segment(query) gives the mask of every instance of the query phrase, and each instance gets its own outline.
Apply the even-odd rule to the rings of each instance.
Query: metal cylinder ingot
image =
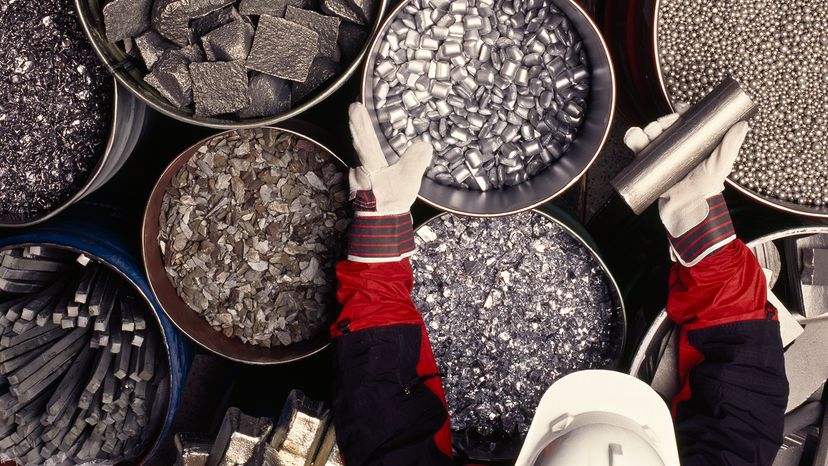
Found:
[[[722,83],[680,117],[678,121],[648,145],[630,165],[612,180],[611,184],[636,214],[640,214],[665,192],[672,187],[709,156],[724,137],[727,131],[736,123],[753,117],[759,109],[733,78],[726,77]]]

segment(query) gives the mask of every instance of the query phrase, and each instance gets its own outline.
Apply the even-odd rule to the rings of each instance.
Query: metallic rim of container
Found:
[[[57,243],[45,242],[24,242],[13,244],[0,247],[0,251],[30,246],[46,246],[84,255],[96,261],[125,280],[143,301],[146,306],[146,310],[156,324],[164,344],[164,349],[167,356],[166,362],[167,364],[166,369],[168,373],[172,363],[168,340],[157,314],[149,298],[133,280],[114,265],[98,256],[74,247]],[[140,458],[139,464],[143,464],[148,459],[147,455],[157,449],[160,445],[162,440],[161,435],[163,428],[163,422],[154,436],[155,440],[142,454]],[[170,388],[166,403],[165,411],[166,409],[165,419],[170,415],[169,408],[173,401],[173,394]],[[168,378],[167,383],[171,385],[172,381]]]
[[[9,215],[0,217],[0,228],[21,228],[35,225],[48,220],[54,217],[98,188],[120,169],[129,157],[140,136],[141,130],[130,132],[130,137],[125,140],[121,138],[118,129],[123,122],[129,129],[135,125],[135,121],[140,119],[142,127],[145,111],[145,107],[131,95],[120,90],[117,80],[113,79],[112,110],[111,124],[106,146],[102,155],[87,176],[86,182],[80,187],[76,193],[44,215],[35,217],[28,215]],[[115,165],[115,169],[111,171],[105,171],[106,163],[113,155],[116,144],[120,144],[122,150],[131,145],[129,152]],[[19,217],[21,222],[9,222],[12,217]],[[101,175],[107,179],[101,180]],[[126,122],[123,118],[129,118]]]
[[[613,359],[613,367],[617,368],[622,359],[626,345],[628,326],[626,309],[620,288],[609,269],[598,253],[582,235],[577,232],[563,220],[557,218],[551,213],[545,212],[541,206],[540,208],[533,208],[526,212],[530,212],[538,214],[560,227],[590,253],[591,257],[597,262],[607,278],[608,282],[608,287],[613,297],[613,302],[614,306],[620,313],[620,333],[619,337],[620,341],[617,349],[617,353]],[[432,216],[420,224],[415,231],[415,237],[417,230],[430,224],[437,219],[449,215],[457,215],[451,212],[443,212]],[[483,457],[477,454],[472,454],[468,459],[472,461],[478,461],[505,460],[505,458],[499,458]],[[517,450],[513,454],[517,456]],[[453,430],[451,435],[454,436]]]
[[[672,322],[669,318],[666,309],[660,312],[645,334],[637,348],[635,353],[628,373],[638,378],[641,378],[641,372],[645,362],[649,357],[653,344],[661,341],[664,337],[667,331],[672,328]],[[800,226],[782,230],[762,236],[745,244],[750,248],[772,241],[788,237],[813,234],[828,234],[828,226]],[[644,381],[650,384],[650,381]]]
[[[213,118],[197,118],[190,112],[185,112],[169,103],[156,91],[129,73],[136,68],[121,48],[107,40],[102,30],[103,21],[98,0],[75,0],[76,9],[85,33],[99,57],[118,81],[134,95],[155,110],[174,119],[190,124],[219,129],[249,129],[272,125],[297,116],[327,98],[341,87],[356,71],[360,66],[381,22],[388,0],[377,0],[376,16],[365,44],[349,66],[332,82],[327,85],[322,91],[298,106],[285,113],[271,117],[238,121]]]
[[[214,329],[208,322],[189,307],[180,297],[176,289],[167,276],[158,240],[159,230],[159,217],[164,196],[171,180],[196,152],[198,148],[215,138],[230,134],[239,129],[233,129],[206,137],[191,146],[175,158],[167,167],[154,185],[143,216],[141,239],[141,251],[150,287],[160,305],[161,309],[175,326],[192,341],[211,352],[233,361],[254,365],[273,365],[294,362],[316,354],[330,345],[330,340],[324,330],[317,336],[308,340],[286,346],[273,346],[269,348],[245,344],[240,339],[229,337]],[[270,126],[261,128],[286,132],[313,143],[329,155],[332,159],[347,171],[348,165],[332,151],[323,144],[301,133],[279,127]]]
[[[816,218],[828,218],[828,207],[818,207],[798,204],[774,198],[761,194],[742,185],[728,177],[726,181],[729,185],[747,197],[752,199],[763,205],[785,212],[798,215]],[[661,65],[658,36],[661,0],[655,0],[654,5],[652,34],[653,50],[654,55],[653,59],[660,90],[664,100],[672,111],[676,111],[670,98]]]
[[[621,316],[621,326],[620,345],[618,349],[618,355],[613,359],[615,367],[619,364],[624,352],[626,346],[627,330],[628,325],[626,311],[622,293],[620,288],[614,277],[605,263],[598,253],[581,234],[577,232],[563,221],[558,219],[553,215],[538,208],[533,208],[529,210],[533,213],[541,215],[561,228],[589,252],[592,258],[597,262],[604,274],[608,279],[610,291],[613,296],[614,303],[620,312]],[[415,230],[415,238],[419,229],[430,224],[439,218],[449,215],[458,215],[451,212],[443,212],[435,215],[422,222]]]
[[[425,177],[418,196],[423,202],[441,210],[461,215],[481,217],[495,217],[514,214],[535,208],[555,198],[576,184],[594,163],[605,145],[613,125],[617,95],[616,84],[616,76],[609,49],[604,38],[592,17],[574,0],[551,0],[558,6],[563,3],[577,12],[589,27],[588,33],[600,43],[601,56],[606,62],[609,75],[609,106],[600,140],[588,162],[574,173],[568,181],[549,194],[534,197],[531,201],[521,203],[501,211],[489,212],[484,208],[472,211],[457,206],[458,202],[440,202],[430,198],[429,191],[436,190],[451,194],[452,198],[460,197],[467,199],[472,195],[482,200],[484,193],[477,191],[463,190],[441,185]],[[367,105],[373,117],[372,86],[373,63],[380,44],[391,24],[397,16],[408,4],[410,0],[406,0],[397,5],[386,18],[385,22],[376,30],[363,71],[361,95],[359,99]],[[498,191],[526,189],[527,185],[535,181],[540,181],[544,173],[551,172],[565,162],[568,154],[564,154],[562,158],[530,180],[520,185],[486,192],[491,195]],[[374,118],[372,118],[376,130],[385,152],[386,158],[392,161],[398,159],[397,155],[387,142]],[[574,144],[580,140],[580,133],[590,121],[586,120],[581,128]],[[579,29],[579,32],[585,41],[588,34]],[[571,21],[571,15],[566,15]]]

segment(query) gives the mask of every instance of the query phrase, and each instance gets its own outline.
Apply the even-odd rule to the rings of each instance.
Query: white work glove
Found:
[[[691,267],[735,239],[735,234],[726,204],[722,195],[725,180],[730,173],[749,128],[747,122],[738,122],[727,132],[722,142],[707,159],[694,169],[683,179],[659,198],[659,211],[661,219],[669,234],[671,246],[671,257],[686,266]],[[626,145],[638,155],[651,142],[677,121],[680,115],[688,108],[686,104],[678,104],[676,113],[662,117],[643,128],[633,127],[628,130],[624,139]]]
[[[348,259],[357,262],[393,262],[409,256],[415,251],[412,222],[409,211],[416,199],[420,188],[422,177],[432,158],[433,150],[430,144],[422,142],[413,143],[393,166],[388,165],[367,110],[362,103],[353,103],[349,109],[350,125],[355,147],[361,166],[350,170],[350,194],[356,214],[350,232]]]

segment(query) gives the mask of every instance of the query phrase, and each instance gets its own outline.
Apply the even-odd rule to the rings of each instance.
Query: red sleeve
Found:
[[[397,262],[371,263],[343,261],[337,265],[338,299],[343,307],[340,316],[331,328],[334,344],[336,391],[334,402],[334,420],[340,449],[346,465],[427,465],[442,466],[451,464],[451,437],[444,392],[423,321],[410,296],[413,285],[413,272],[408,258]]]
[[[692,267],[685,267],[677,263],[673,267],[671,272],[667,311],[673,321],[684,326],[688,330],[734,322],[766,318],[765,305],[767,301],[766,280],[763,272],[754,255],[740,240],[736,240]]]
[[[364,263],[347,260],[340,262],[337,266],[337,276],[338,282],[337,297],[339,302],[343,306],[339,317],[331,329],[333,338],[342,335],[340,328],[347,327],[353,332],[369,328],[400,324],[422,324],[422,317],[416,309],[410,295],[413,288],[413,271],[408,258],[400,261],[379,263]]]
[[[753,253],[739,240],[735,240],[691,268],[676,264],[671,271],[667,311],[671,319],[682,326],[679,347],[679,375],[682,389],[672,403],[683,466],[738,464],[768,465],[772,463],[781,442],[788,388],[784,365],[784,356],[776,310],[766,303],[767,291],[765,276]]]

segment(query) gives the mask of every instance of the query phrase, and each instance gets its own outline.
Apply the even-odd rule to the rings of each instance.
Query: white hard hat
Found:
[[[515,466],[680,466],[672,419],[666,403],[650,386],[631,376],[617,372],[601,370],[577,372],[560,379],[547,390],[540,403]]]

